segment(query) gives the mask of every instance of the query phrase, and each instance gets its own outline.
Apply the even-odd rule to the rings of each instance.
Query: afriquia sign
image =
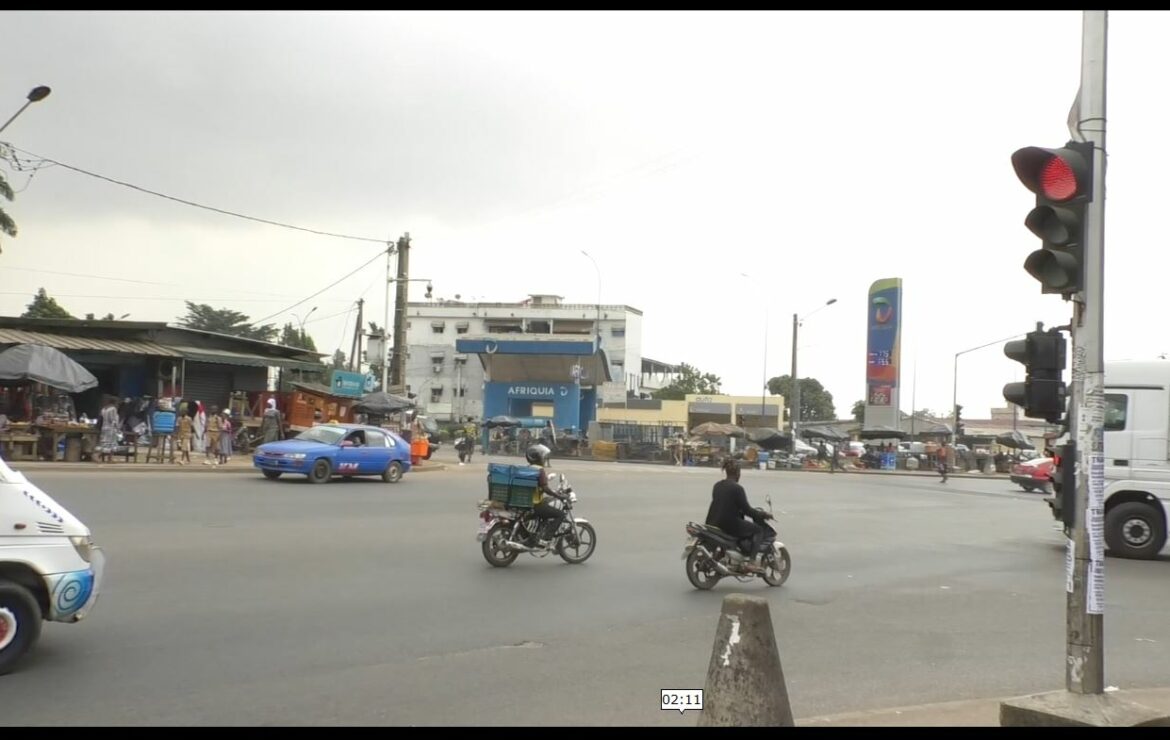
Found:
[[[508,385],[506,393],[509,398],[519,398],[532,399],[547,398],[551,399],[559,396],[563,397],[569,395],[569,386],[562,384],[538,384],[534,385]]]

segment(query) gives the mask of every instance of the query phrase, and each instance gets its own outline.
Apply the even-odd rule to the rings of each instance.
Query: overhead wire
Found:
[[[288,306],[284,309],[252,322],[251,325],[257,326],[269,319],[277,317],[306,302],[337,285],[360,271],[387,253],[384,248],[357,268],[332,283],[324,288]]]
[[[206,205],[169,195],[127,182],[93,172],[12,146],[8,144],[0,149],[0,158],[12,162],[18,171],[24,171],[20,160],[15,153],[19,152],[41,161],[34,166],[34,171],[43,167],[46,162],[87,176],[132,189],[144,193],[193,207],[233,217],[304,232],[335,238],[378,243],[385,243],[386,239],[351,235],[325,231],[298,226]]]

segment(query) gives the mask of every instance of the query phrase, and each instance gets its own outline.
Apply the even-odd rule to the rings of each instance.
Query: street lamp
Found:
[[[793,313],[792,346],[792,368],[791,372],[793,391],[793,401],[790,412],[791,428],[793,443],[797,441],[798,433],[800,406],[800,387],[797,369],[798,365],[797,360],[797,345],[799,328],[802,322],[819,311],[837,302],[836,298],[832,298],[803,317],[799,317],[797,313]]]
[[[601,312],[601,275],[600,270],[596,261],[586,250],[580,250],[582,254],[588,258],[593,264],[597,275],[598,291],[598,295],[596,307],[596,333],[599,347],[601,340],[600,320]]]
[[[48,86],[39,86],[34,88],[28,93],[26,103],[0,127],[0,132],[7,128],[26,108],[34,102],[42,100],[50,94],[51,90]]]
[[[974,347],[955,353],[953,367],[953,393],[952,416],[952,434],[956,443],[958,434],[957,403],[957,365],[958,359],[961,355],[1008,341],[1026,335],[1022,334],[1017,334],[1015,335]]]
[[[309,316],[316,311],[318,307],[316,305],[307,312],[303,318],[300,317],[295,313],[290,312],[293,317],[298,319],[299,323],[299,328],[298,337],[303,343],[304,335],[304,325]]]

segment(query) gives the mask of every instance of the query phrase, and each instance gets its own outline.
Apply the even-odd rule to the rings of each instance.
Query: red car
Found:
[[[1036,458],[1013,466],[1010,475],[1012,482],[1018,484],[1026,491],[1030,492],[1038,490],[1044,491],[1047,483],[1052,480],[1054,473],[1054,462],[1052,458]]]

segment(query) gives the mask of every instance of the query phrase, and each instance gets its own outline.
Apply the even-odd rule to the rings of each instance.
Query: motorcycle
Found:
[[[688,578],[694,587],[701,590],[712,589],[723,577],[734,577],[741,582],[750,582],[758,576],[771,586],[781,586],[789,577],[791,570],[791,558],[784,544],[777,540],[777,531],[765,522],[773,519],[771,497],[765,497],[769,510],[755,509],[754,521],[765,530],[761,557],[762,573],[752,573],[743,569],[747,561],[746,553],[750,540],[736,538],[708,525],[690,522],[685,526],[689,537],[682,554]]]
[[[479,528],[476,539],[482,543],[483,557],[494,567],[508,567],[524,552],[541,559],[555,551],[566,563],[577,564],[585,562],[594,552],[596,541],[595,529],[586,519],[573,517],[572,512],[577,496],[563,475],[551,474],[549,484],[562,498],[547,497],[551,505],[562,510],[564,515],[557,529],[545,544],[541,544],[539,537],[540,528],[545,524],[531,510],[500,507],[496,502],[484,501],[479,502]]]

